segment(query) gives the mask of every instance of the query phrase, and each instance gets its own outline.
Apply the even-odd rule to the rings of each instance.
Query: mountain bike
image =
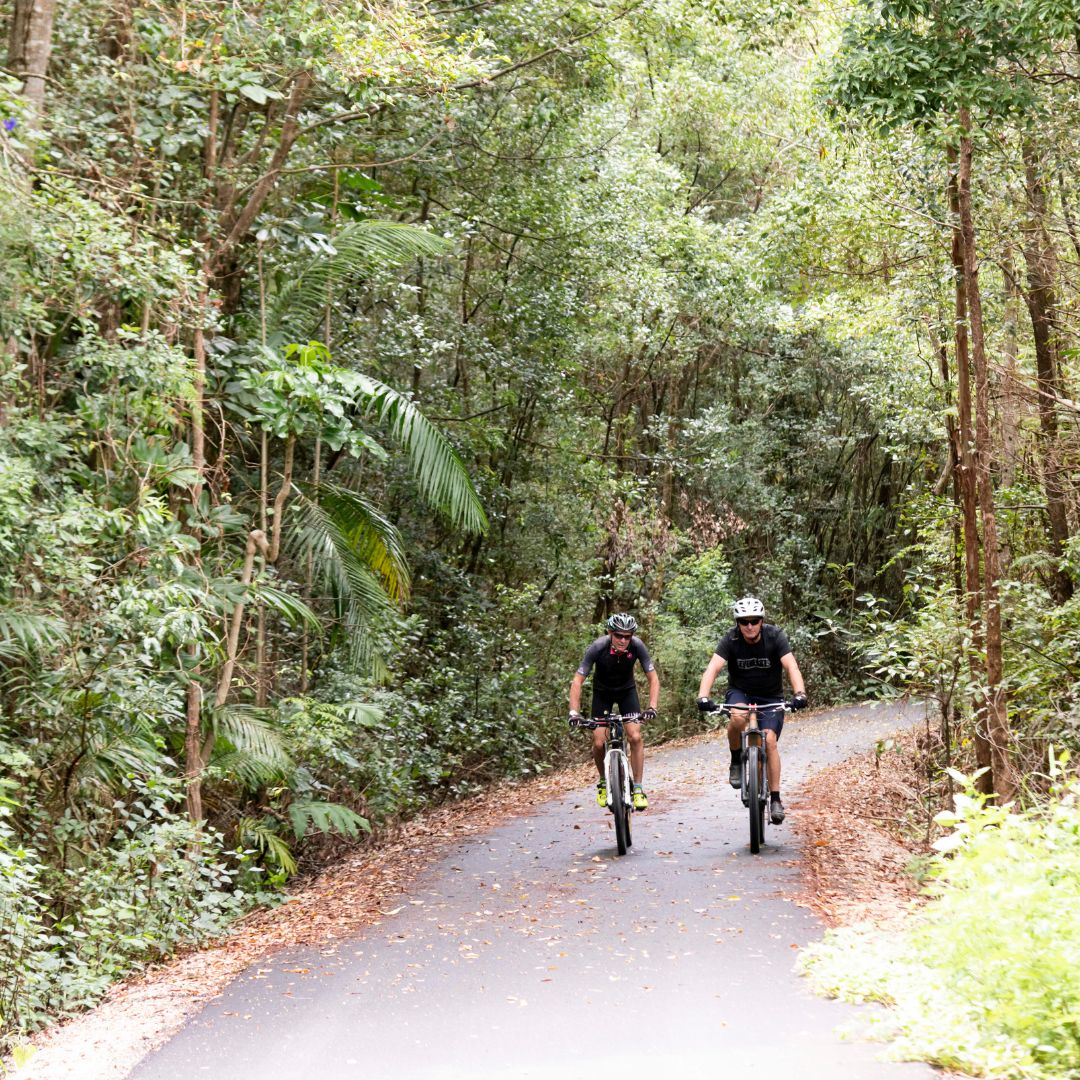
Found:
[[[632,845],[631,815],[633,811],[632,796],[632,775],[629,760],[624,748],[624,736],[623,725],[628,722],[641,722],[641,713],[631,713],[623,715],[614,714],[601,718],[572,721],[571,726],[592,730],[600,727],[607,728],[604,764],[604,774],[607,790],[607,808],[614,815],[617,852],[624,856]]]
[[[737,703],[719,705],[716,711],[725,712],[730,716],[732,712],[745,712],[749,714],[747,723],[741,733],[742,767],[740,797],[749,814],[750,846],[751,853],[758,854],[764,839],[767,806],[769,797],[766,763],[765,730],[758,726],[758,710],[790,711],[790,706],[782,702],[761,705]]]

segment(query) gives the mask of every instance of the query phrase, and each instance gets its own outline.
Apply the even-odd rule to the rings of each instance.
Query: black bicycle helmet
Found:
[[[609,617],[606,624],[608,630],[612,632],[628,634],[632,634],[636,629],[638,624],[634,617],[626,613],[616,613]]]

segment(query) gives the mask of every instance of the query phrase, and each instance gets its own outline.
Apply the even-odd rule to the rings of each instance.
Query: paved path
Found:
[[[619,1072],[643,1080],[727,1077],[739,1072],[798,1080],[924,1080],[937,1074],[927,1066],[880,1062],[878,1045],[840,1039],[835,1029],[858,1015],[854,1009],[814,997],[792,970],[798,948],[823,934],[813,915],[782,897],[796,885],[791,829],[768,827],[762,854],[749,854],[746,811],[726,783],[727,749],[716,739],[695,745],[651,754],[646,767],[651,810],[635,816],[634,847],[627,857],[616,856],[610,816],[596,807],[591,789],[551,802],[508,825],[452,847],[444,859],[425,873],[397,912],[355,940],[275,955],[246,973],[131,1075],[138,1080],[186,1080],[200,1076],[238,1080],[489,1080],[608,1080]],[[876,739],[917,719],[916,713],[858,708],[788,722],[782,743],[790,820],[795,785],[819,768],[872,745]]]

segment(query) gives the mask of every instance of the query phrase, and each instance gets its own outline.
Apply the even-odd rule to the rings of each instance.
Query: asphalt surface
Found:
[[[749,853],[747,813],[726,781],[727,745],[715,738],[694,746],[650,753],[645,768],[651,810],[635,816],[632,852],[617,857],[610,815],[596,807],[592,789],[550,802],[509,824],[450,848],[445,858],[426,872],[394,913],[356,939],[274,955],[249,970],[131,1075],[138,1080],[315,1078],[319,1080],[533,1080],[606,1080],[618,1072],[639,1078],[728,1077],[736,1071],[799,1080],[922,1080],[939,1074],[927,1066],[880,1061],[881,1047],[836,1033],[865,1013],[814,996],[792,969],[799,948],[823,935],[819,920],[787,899],[797,883],[791,828],[766,826],[766,846],[757,857]],[[853,709],[788,721],[781,743],[788,819],[813,807],[798,807],[798,782],[919,718],[916,711]]]

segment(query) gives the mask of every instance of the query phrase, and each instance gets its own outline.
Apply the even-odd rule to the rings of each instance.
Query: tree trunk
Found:
[[[23,81],[21,92],[33,105],[35,112],[42,112],[45,96],[46,74],[52,47],[52,31],[56,0],[15,0],[9,41],[8,68]]]
[[[1052,271],[1054,256],[1052,242],[1046,227],[1046,193],[1038,172],[1038,161],[1031,138],[1025,138],[1022,147],[1024,161],[1028,218],[1025,228],[1024,249],[1028,287],[1025,297],[1032,322],[1036,360],[1040,433],[1041,462],[1050,528],[1049,551],[1055,562],[1050,587],[1055,602],[1061,605],[1073,594],[1072,580],[1060,566],[1069,534],[1061,450],[1056,416],[1057,399],[1063,395],[1059,372],[1058,337],[1055,314],[1056,301]]]
[[[206,461],[205,452],[204,401],[206,362],[205,339],[202,321],[207,301],[207,292],[203,287],[198,306],[199,325],[195,328],[193,352],[195,362],[194,397],[191,409],[190,448],[196,477],[190,492],[193,519],[198,515],[205,482]],[[198,822],[203,818],[201,796],[201,775],[203,767],[201,756],[202,735],[201,728],[202,688],[199,678],[199,670],[197,664],[190,673],[186,693],[185,773],[187,785],[187,805],[191,821]],[[191,656],[197,656],[197,646],[193,641],[188,651]]]
[[[948,185],[949,202],[954,222],[951,241],[951,257],[954,273],[954,328],[957,377],[956,464],[956,481],[961,509],[963,528],[965,613],[971,638],[968,660],[972,683],[977,684],[981,681],[977,657],[982,653],[983,634],[980,613],[980,541],[977,525],[976,471],[972,453],[973,441],[971,407],[970,368],[967,325],[968,319],[958,184],[955,152],[949,152],[950,167]],[[985,795],[993,792],[990,746],[985,727],[985,708],[983,702],[973,702],[974,722],[974,740],[977,767],[984,771],[976,783]]]
[[[1011,801],[1016,791],[1009,756],[1009,725],[1005,690],[1002,684],[1003,666],[1002,633],[999,589],[1000,562],[993,494],[989,373],[986,360],[971,191],[972,161],[971,116],[964,108],[959,117],[962,130],[958,180],[958,192],[963,250],[965,292],[968,305],[972,363],[975,386],[975,457],[979,506],[982,516],[987,700],[987,732],[990,743],[994,791],[1000,804]]]

